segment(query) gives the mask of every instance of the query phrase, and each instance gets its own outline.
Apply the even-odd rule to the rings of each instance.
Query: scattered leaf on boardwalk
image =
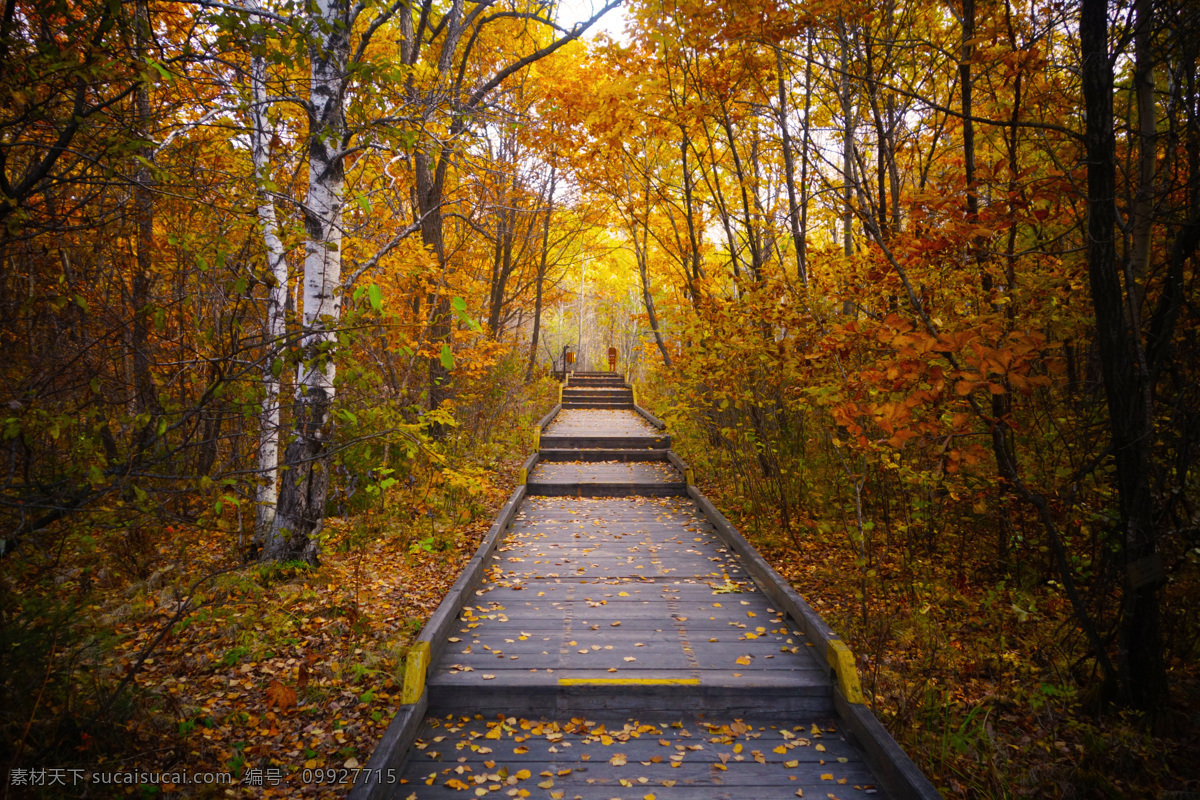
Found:
[[[617,753],[612,756],[609,763],[615,766],[623,766],[627,764],[627,757],[625,754]]]

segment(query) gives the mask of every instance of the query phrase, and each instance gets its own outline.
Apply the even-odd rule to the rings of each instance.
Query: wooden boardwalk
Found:
[[[563,409],[542,427],[538,458],[477,559],[422,635],[433,663],[415,659],[420,685],[392,726],[352,796],[400,798],[527,797],[574,800],[705,798],[827,798],[939,796],[854,696],[857,687],[831,679],[830,660],[845,649],[789,587],[775,586],[763,576],[778,578],[693,488],[656,419],[632,407]]]

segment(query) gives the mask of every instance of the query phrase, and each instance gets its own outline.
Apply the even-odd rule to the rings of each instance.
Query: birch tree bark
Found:
[[[270,137],[267,109],[269,104],[266,85],[265,35],[254,36],[250,73],[251,91],[251,152],[258,202],[256,211],[263,238],[269,281],[263,332],[265,348],[262,373],[263,393],[260,414],[258,468],[260,475],[256,495],[255,546],[260,549],[273,530],[278,495],[277,478],[278,468],[282,363],[279,359],[280,345],[285,332],[285,309],[287,301],[288,277],[284,248],[279,235],[273,195],[269,188],[271,178]],[[258,10],[257,0],[247,0],[247,9]]]
[[[344,110],[344,96],[351,24],[348,0],[315,0],[315,40],[310,46],[310,78],[307,201],[303,212],[306,232],[300,345],[302,357],[297,374],[293,430],[285,455],[284,473],[274,522],[264,549],[264,557],[278,561],[299,560],[316,566],[319,550],[316,537],[322,530],[329,476],[324,454],[332,439],[336,329],[341,309],[341,253],[346,125]]]

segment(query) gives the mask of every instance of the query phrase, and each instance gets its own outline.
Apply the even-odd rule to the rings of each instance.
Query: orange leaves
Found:
[[[294,689],[283,684],[278,681],[272,681],[266,692],[267,706],[277,708],[282,712],[287,713],[288,709],[296,705],[298,701],[298,697],[297,693]]]

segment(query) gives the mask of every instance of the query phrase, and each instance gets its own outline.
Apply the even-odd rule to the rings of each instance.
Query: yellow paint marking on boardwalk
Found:
[[[559,678],[558,685],[699,685],[699,678]]]
[[[419,641],[410,648],[408,653],[401,702],[405,704],[413,704],[417,702],[425,691],[426,679],[426,672],[429,664],[431,652],[428,641]]]

